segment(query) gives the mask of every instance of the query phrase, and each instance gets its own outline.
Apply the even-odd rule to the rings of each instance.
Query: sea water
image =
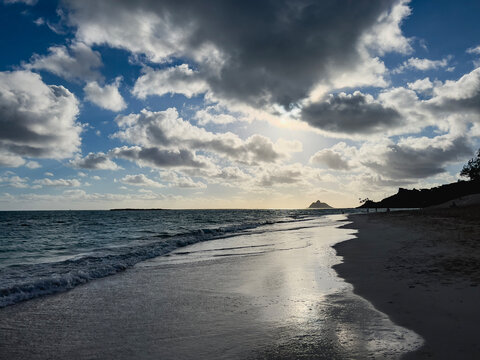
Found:
[[[0,308],[40,296],[64,291],[89,281],[118,273],[142,261],[166,254],[181,247],[203,241],[269,231],[275,224],[300,223],[330,214],[356,211],[330,209],[328,210],[170,210],[112,211],[50,211],[0,212]]]

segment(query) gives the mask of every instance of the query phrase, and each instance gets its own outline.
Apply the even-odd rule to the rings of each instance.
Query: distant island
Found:
[[[166,209],[158,208],[112,208],[114,209],[110,209],[110,211],[159,211],[164,210]]]
[[[326,203],[324,203],[319,200],[316,200],[318,201],[312,203],[308,208],[313,209],[331,209],[334,207],[332,207]]]
[[[466,196],[480,193],[480,180],[474,180],[470,181],[459,181],[455,183],[448,184],[428,189],[409,189],[399,188],[398,193],[377,202],[367,199],[363,200],[363,204],[358,208],[423,208],[437,205]]]

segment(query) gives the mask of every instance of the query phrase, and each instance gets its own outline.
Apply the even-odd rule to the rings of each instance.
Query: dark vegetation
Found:
[[[359,200],[363,204],[358,208],[422,208],[437,205],[469,195],[480,193],[480,148],[475,157],[470,160],[464,166],[460,174],[461,176],[471,179],[468,181],[461,181],[436,187],[429,189],[413,189],[411,190],[400,188],[397,194],[390,196],[378,202],[367,199]]]

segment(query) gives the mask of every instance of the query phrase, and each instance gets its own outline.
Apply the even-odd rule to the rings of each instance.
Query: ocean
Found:
[[[295,228],[297,224],[327,215],[353,212],[358,210],[340,210],[336,209],[322,210],[305,209],[301,210],[175,210],[107,211],[48,211],[0,212],[0,308],[37,297],[65,291],[92,280],[102,278],[125,270],[142,261],[167,254],[180,247],[203,241],[260,233],[270,231],[287,231]],[[285,227],[277,227],[281,223],[294,225]]]

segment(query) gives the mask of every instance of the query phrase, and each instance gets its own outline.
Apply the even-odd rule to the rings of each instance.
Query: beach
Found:
[[[358,215],[350,215],[351,224],[345,227],[358,230],[356,239],[337,244],[335,248],[344,261],[333,268],[354,287],[354,292],[368,300],[379,310],[386,314],[397,324],[412,330],[424,338],[425,342],[420,349],[407,355],[406,358],[419,359],[476,359],[480,351],[480,344],[478,340],[478,324],[480,320],[480,240],[480,209],[477,205],[472,207],[438,209]]]
[[[179,248],[168,255],[141,262],[127,271],[79,286],[70,291],[23,302],[0,309],[0,352],[5,359],[132,359],[319,359],[400,358],[423,345],[423,339],[413,331],[397,325],[363,298],[353,293],[351,285],[338,276],[331,266],[341,262],[331,245],[354,237],[355,230],[341,228],[347,219],[345,215],[333,215],[303,222],[268,225],[268,231],[202,242]]]

